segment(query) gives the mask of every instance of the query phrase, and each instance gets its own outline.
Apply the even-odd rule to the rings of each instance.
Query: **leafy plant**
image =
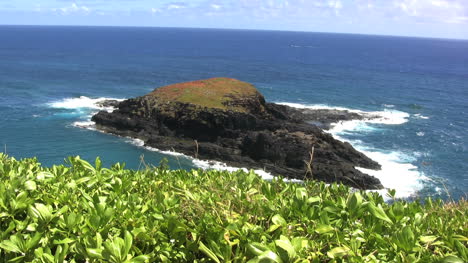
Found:
[[[0,153],[0,262],[239,262],[468,262],[467,237],[467,202],[449,203],[428,198],[422,202],[408,202],[402,199],[387,204],[379,194],[352,190],[346,186],[308,181],[300,184],[285,182],[281,177],[266,182],[252,172],[194,171],[170,171],[164,166],[138,171],[126,170],[122,164],[116,164],[109,168],[103,168],[98,158],[93,165],[77,157],[69,157],[66,165],[42,167],[36,158],[17,160]]]

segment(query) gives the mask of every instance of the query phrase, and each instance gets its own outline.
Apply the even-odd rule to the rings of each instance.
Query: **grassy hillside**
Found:
[[[109,169],[102,168],[98,158],[94,166],[76,157],[69,158],[67,164],[45,168],[35,159],[15,160],[0,153],[0,262],[162,262],[396,262],[468,262],[467,231],[468,206],[466,201],[447,204],[427,198],[426,203],[398,201],[388,205],[378,194],[359,192],[351,193],[349,188],[341,185],[327,186],[323,183],[309,182],[302,184],[287,183],[282,180],[264,181],[253,173],[208,171],[170,171],[165,166],[141,171],[125,170],[121,164],[116,164]]]
[[[241,100],[245,98],[261,96],[255,87],[251,84],[231,78],[223,78],[222,77],[174,84],[158,88],[149,94],[169,103],[176,102],[188,103],[203,107],[244,112],[249,110],[239,105],[230,105],[237,100]]]

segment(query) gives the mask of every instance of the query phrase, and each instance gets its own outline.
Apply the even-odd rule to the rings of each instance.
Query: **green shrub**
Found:
[[[78,157],[70,157],[67,164],[48,168],[42,167],[35,158],[18,161],[0,153],[0,262],[230,262],[464,262],[468,262],[467,237],[467,201],[447,204],[439,200],[427,199],[423,202],[396,201],[389,205],[377,193],[355,192],[342,185],[308,182],[301,184],[284,182],[281,178],[266,182],[253,173],[213,171],[171,171],[163,167],[138,171],[124,169],[120,163],[104,169],[99,159],[92,165]]]

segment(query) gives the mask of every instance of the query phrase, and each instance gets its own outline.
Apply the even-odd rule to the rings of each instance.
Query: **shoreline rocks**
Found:
[[[163,150],[171,150],[202,159],[220,161],[232,166],[260,169],[264,169],[273,174],[295,179],[313,179],[329,182],[339,182],[360,189],[379,189],[384,188],[378,179],[363,173],[354,167],[359,167],[378,170],[380,165],[355,149],[348,143],[337,140],[323,130],[335,122],[365,118],[359,114],[341,110],[319,110],[297,109],[283,105],[265,102],[264,97],[250,84],[238,80],[226,78],[216,78],[205,80],[176,84],[160,88],[144,96],[130,99],[118,103],[112,102],[117,107],[112,113],[101,111],[92,117],[98,129],[108,133],[142,139],[146,145]],[[314,151],[311,167],[307,165],[313,147]]]

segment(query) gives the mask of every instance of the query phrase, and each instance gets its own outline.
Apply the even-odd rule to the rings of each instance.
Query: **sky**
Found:
[[[351,33],[468,39],[468,0],[189,0],[66,0],[0,0],[0,25],[77,25],[100,26],[140,26],[251,29],[299,31]]]

